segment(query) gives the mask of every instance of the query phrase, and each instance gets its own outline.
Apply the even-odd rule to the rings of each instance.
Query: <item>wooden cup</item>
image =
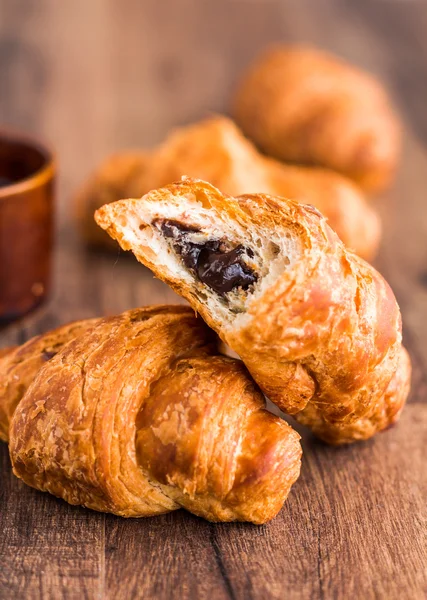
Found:
[[[54,204],[53,189],[55,170],[53,155],[41,145],[23,136],[0,132],[0,325],[4,325],[22,316],[38,305],[47,295],[49,289],[53,240]]]

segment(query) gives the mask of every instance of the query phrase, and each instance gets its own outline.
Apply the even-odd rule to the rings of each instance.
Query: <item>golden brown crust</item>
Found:
[[[365,260],[371,260],[376,254],[379,246],[381,235],[381,223],[378,215],[367,203],[357,186],[352,184],[350,180],[330,170],[322,168],[284,165],[273,159],[264,159],[268,162],[272,186],[269,194],[295,200],[312,205],[320,211],[327,219],[329,224],[348,248],[354,251]]]
[[[400,123],[381,84],[371,76],[333,56],[313,48],[293,46],[277,46],[262,54],[248,70],[238,88],[234,102],[234,115],[242,130],[266,152],[282,160],[311,165],[321,165],[338,171],[351,178],[369,192],[376,192],[389,185],[395,171],[400,151]]]
[[[368,204],[360,190],[346,178],[326,169],[289,166],[263,156],[255,148],[241,133],[232,121],[224,117],[214,117],[192,125],[178,129],[168,136],[165,142],[150,154],[126,154],[113,156],[103,164],[80,193],[77,199],[86,236],[92,241],[105,242],[111,247],[111,241],[94,222],[93,215],[95,210],[105,204],[121,198],[139,197],[149,191],[180,179],[183,175],[208,181],[225,193],[235,195],[255,192],[283,196],[316,206],[328,219],[331,226],[346,244],[364,258],[371,259],[375,254],[380,240],[380,224],[378,216]]]
[[[0,439],[7,442],[9,435],[9,425],[13,414],[18,404],[41,367],[63,348],[65,344],[92,327],[97,322],[96,318],[83,321],[75,322],[64,325],[52,331],[36,336],[21,346],[9,349],[2,357],[0,350]]]
[[[404,347],[401,347],[399,361],[396,371],[389,384],[384,394],[365,416],[347,424],[333,423],[324,420],[320,412],[313,403],[309,403],[304,410],[295,415],[296,420],[311,429],[317,437],[332,445],[341,445],[351,443],[355,441],[368,439],[377,433],[392,427],[398,420],[409,393],[411,373],[411,366],[408,354]]]
[[[29,485],[63,498],[70,503],[129,517],[161,514],[182,507],[213,521],[243,520],[261,524],[277,514],[299,473],[301,452],[298,435],[284,422],[264,410],[264,400],[241,362],[218,355],[216,337],[188,306],[140,308],[102,321],[70,343],[41,368],[16,410],[11,423],[10,452],[14,472]]]
[[[401,321],[399,308],[390,287],[374,268],[351,252],[347,251],[320,213],[313,208],[280,198],[262,195],[250,195],[234,198],[225,196],[205,182],[187,179],[151,193],[140,200],[121,201],[102,208],[96,214],[97,223],[126,249],[131,249],[137,258],[186,299],[204,319],[243,360],[254,378],[268,397],[287,413],[296,414],[312,404],[327,423],[344,426],[370,415],[384,399],[384,395],[396,370],[401,347]],[[192,213],[202,206],[210,211],[212,227],[222,219],[246,228],[248,235],[258,228],[271,233],[280,231],[297,242],[302,251],[289,268],[283,270],[261,295],[255,296],[249,301],[244,321],[234,320],[231,326],[213,314],[205,300],[195,292],[195,285],[179,276],[162,263],[158,255],[150,254],[133,238],[128,237],[129,223],[140,215],[143,208],[151,204],[161,217],[163,203],[179,205],[185,199],[184,223],[187,214],[190,223]],[[405,369],[404,390],[409,390],[409,370]],[[405,393],[399,404],[407,398]]]
[[[262,219],[280,211],[277,203],[282,205],[281,214],[304,248],[304,255],[291,270],[285,272],[263,296],[252,303],[249,309],[250,320],[247,326],[237,331],[231,331],[226,340],[242,358],[252,374],[272,401],[288,412],[293,414],[300,411],[306,401],[306,395],[301,397],[302,403],[295,404],[294,396],[281,386],[280,376],[290,368],[301,367],[314,386],[314,392],[310,401],[318,406],[326,420],[333,422],[350,422],[364,415],[382,396],[395,370],[401,342],[401,324],[399,308],[390,287],[375,269],[352,253],[348,252],[320,215],[301,205],[286,206],[282,199],[250,197],[239,198],[239,206],[253,219]],[[260,211],[261,202],[264,210]]]

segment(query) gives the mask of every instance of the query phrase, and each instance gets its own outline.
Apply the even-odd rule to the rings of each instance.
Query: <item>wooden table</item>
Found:
[[[127,146],[149,146],[161,140],[171,126],[195,120],[210,111],[226,111],[232,87],[241,69],[267,42],[279,40],[312,42],[334,51],[382,76],[393,92],[406,124],[406,139],[401,171],[394,188],[380,204],[384,223],[384,238],[377,266],[392,284],[403,311],[405,340],[414,362],[413,391],[399,425],[369,442],[338,450],[326,447],[303,431],[304,458],[302,473],[280,515],[269,525],[211,524],[182,511],[148,520],[126,520],[77,508],[26,487],[11,474],[6,445],[0,444],[0,598],[23,598],[161,598],[257,599],[272,598],[344,598],[419,599],[427,595],[427,470],[426,466],[427,414],[427,3],[423,0],[296,1],[266,0],[134,0],[0,1],[0,122],[44,136],[57,150],[60,163],[58,239],[53,297],[45,308],[1,333],[0,346],[23,342],[32,335],[69,320],[103,314],[113,314],[138,305],[178,301],[174,294],[123,253],[114,256],[91,253],[80,244],[72,227],[70,200],[74,188],[98,161],[109,152]]]

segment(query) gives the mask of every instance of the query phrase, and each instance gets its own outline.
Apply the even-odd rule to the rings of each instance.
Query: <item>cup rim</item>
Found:
[[[0,141],[4,140],[29,146],[36,150],[42,156],[44,161],[41,167],[33,173],[22,179],[0,188],[0,201],[4,199],[38,187],[42,185],[52,178],[55,172],[56,162],[55,155],[48,145],[25,133],[17,131],[2,128],[0,131]]]

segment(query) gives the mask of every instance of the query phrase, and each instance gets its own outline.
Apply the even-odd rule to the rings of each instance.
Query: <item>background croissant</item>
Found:
[[[76,198],[79,218],[85,237],[93,243],[105,245],[111,240],[96,225],[93,219],[94,211],[106,203],[129,197],[139,197],[151,190],[180,179],[184,175],[209,181],[224,192],[233,195],[256,192],[261,192],[293,198],[316,206],[328,219],[330,224],[349,247],[365,258],[372,258],[378,247],[380,236],[380,223],[377,215],[367,203],[361,191],[346,178],[327,169],[290,166],[262,156],[242,134],[232,121],[224,117],[215,117],[177,130],[170,135],[163,144],[151,153],[127,153],[116,155],[105,161],[85,185]]]
[[[104,206],[96,212],[96,221],[126,250],[130,249],[139,260],[190,302],[193,307],[242,359],[267,396],[283,410],[300,419],[324,440],[336,444],[367,438],[388,426],[397,419],[409,391],[410,367],[407,355],[401,345],[401,320],[399,308],[390,287],[375,269],[346,248],[316,209],[288,200],[262,195],[226,196],[204,181],[186,179],[135,200],[125,200]]]
[[[251,65],[239,84],[233,104],[233,115],[245,134],[268,154],[280,159],[308,165],[319,165],[333,169],[351,178],[369,192],[379,191],[388,186],[394,174],[400,152],[401,126],[386,92],[380,83],[368,74],[325,52],[313,48],[301,46],[277,46],[265,52]]]
[[[6,438],[11,414],[9,449],[14,472],[28,484],[40,490],[47,491],[71,503],[124,516],[150,516],[182,508],[213,521],[240,520],[263,524],[277,514],[299,474],[301,451],[298,434],[282,420],[265,410],[263,397],[241,362],[218,354],[216,337],[188,306],[162,306],[134,310],[115,317],[78,323],[37,338],[5,355],[0,362],[1,395],[0,400],[3,437]]]

